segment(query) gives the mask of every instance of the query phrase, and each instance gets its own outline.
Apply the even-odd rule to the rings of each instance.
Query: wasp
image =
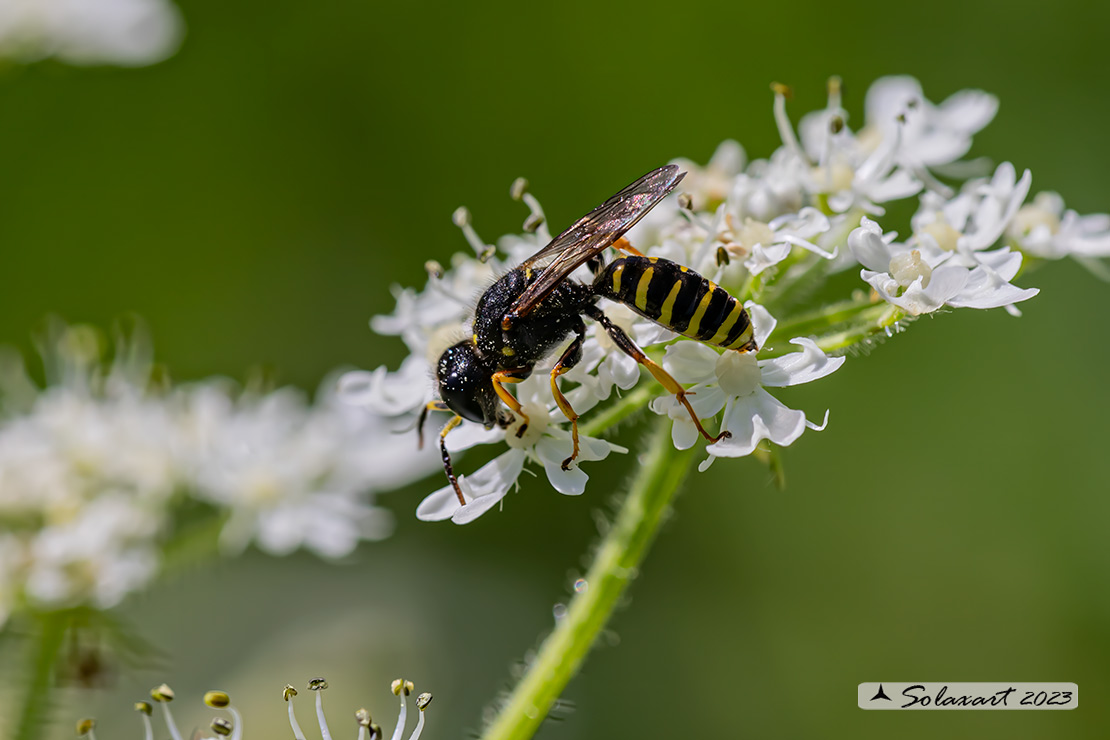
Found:
[[[561,464],[565,471],[579,455],[578,417],[556,381],[580,361],[586,332],[583,316],[597,322],[619,348],[640,364],[685,407],[701,435],[712,443],[728,435],[727,431],[715,436],[705,430],[687,399],[688,393],[665,369],[648,357],[597,305],[600,297],[623,304],[639,315],[690,339],[742,353],[757,350],[750,318],[741,303],[721,287],[687,267],[665,259],[644,256],[622,236],[677,186],[686,174],[673,164],[651,171],[624,188],[554,238],[548,245],[494,282],[477,301],[472,324],[472,337],[446,348],[437,362],[436,377],[440,399],[427,404],[417,425],[422,429],[428,411],[449,411],[455,413],[440,432],[440,448],[446,474],[462,506],[466,504],[446,448],[445,436],[465,419],[491,427],[509,428],[519,417],[518,438],[524,435],[530,419],[505,385],[522,382],[570,336],[574,337],[549,372],[553,399],[572,425],[573,453]],[[570,274],[585,264],[594,277],[590,284],[571,279]],[[606,265],[602,252],[612,246],[621,256]]]

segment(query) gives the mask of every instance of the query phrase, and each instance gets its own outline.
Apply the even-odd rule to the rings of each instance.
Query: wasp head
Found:
[[[498,421],[499,401],[492,384],[493,369],[478,354],[472,343],[464,341],[450,347],[440,356],[437,366],[436,377],[441,399],[454,412],[465,419],[477,422],[489,427]]]

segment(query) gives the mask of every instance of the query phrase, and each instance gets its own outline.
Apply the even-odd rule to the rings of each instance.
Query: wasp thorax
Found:
[[[931,279],[932,269],[922,258],[919,250],[912,250],[908,252],[895,255],[890,261],[890,274],[901,287],[907,288],[920,278],[922,288],[927,287]]]

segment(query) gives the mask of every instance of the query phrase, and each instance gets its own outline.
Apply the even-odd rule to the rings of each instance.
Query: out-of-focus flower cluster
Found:
[[[281,555],[303,547],[329,559],[348,555],[361,540],[383,538],[392,528],[390,513],[374,505],[372,495],[428,473],[436,459],[417,454],[410,438],[393,434],[380,419],[336,402],[333,379],[325,382],[313,405],[295,390],[237,390],[232,382],[220,379],[173,387],[157,379],[148,342],[140,330],[116,341],[112,361],[103,360],[106,342],[92,328],[51,323],[40,346],[47,383],[42,389],[31,381],[18,352],[0,353],[0,626],[12,610],[21,607],[44,610],[77,606],[110,607],[151,580],[160,569],[167,544],[200,531],[217,531],[224,552],[238,552],[252,542],[268,553]]]
[[[178,8],[169,0],[4,0],[0,5],[0,56],[28,62],[51,57],[70,64],[83,65],[108,64],[124,66],[141,66],[161,61],[176,51],[184,31]]]
[[[680,186],[627,234],[631,244],[647,255],[672,260],[716,282],[747,305],[761,349],[758,355],[724,351],[683,338],[615,303],[602,303],[604,312],[694,394],[689,399],[700,420],[722,417],[718,428],[731,434],[708,446],[704,468],[716,458],[745,456],[768,443],[788,446],[808,428],[821,429],[802,412],[789,409],[766,390],[820,379],[842,366],[845,354],[902,331],[915,317],[944,309],[1001,307],[1018,316],[1017,305],[1038,292],[1013,284],[1028,257],[1044,260],[1070,256],[1089,264],[1110,254],[1110,215],[1079,216],[1054,193],[1041,193],[1028,202],[1032,176],[1006,162],[992,169],[981,160],[965,160],[975,135],[995,117],[999,101],[982,91],[966,90],[932,104],[912,77],[879,79],[866,94],[864,125],[853,131],[841,100],[840,80],[830,80],[827,107],[802,117],[796,129],[787,115],[788,88],[775,84],[772,113],[783,143],[769,158],[749,161],[740,143],[725,141],[706,165],[676,159],[687,174]],[[470,336],[475,299],[501,275],[535,253],[552,238],[543,210],[523,180],[511,192],[530,209],[521,234],[504,236],[492,247],[479,237],[465,208],[454,215],[473,252],[455,254],[448,266],[430,262],[424,289],[397,288],[395,312],[372,320],[375,332],[401,337],[411,352],[399,369],[350,373],[341,379],[340,397],[377,415],[414,418],[435,393],[430,379],[445,347]],[[564,494],[582,494],[588,477],[577,465],[560,469],[571,445],[567,421],[552,399],[546,376],[561,353],[558,349],[516,388],[516,397],[532,421],[525,436],[464,421],[446,437],[448,451],[457,452],[481,444],[506,443],[508,450],[475,472],[458,476],[465,506],[448,485],[427,497],[417,510],[420,518],[468,522],[501,502],[529,461],[543,467],[553,488]],[[589,430],[590,409],[643,382],[656,390],[643,403],[674,420],[673,439],[680,449],[694,446],[699,434],[689,415],[593,323],[579,365],[561,377],[567,397]],[[839,300],[813,301],[828,277],[850,270],[858,271],[860,282]],[[918,207],[903,236],[884,227],[887,203],[915,198]],[[580,462],[598,460],[619,449],[605,440],[583,436]],[[573,278],[589,283],[594,277],[583,266]]]

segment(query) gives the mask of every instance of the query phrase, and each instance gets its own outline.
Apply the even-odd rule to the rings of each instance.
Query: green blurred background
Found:
[[[527,175],[555,227],[569,222],[636,175],[679,155],[705,161],[722,138],[738,138],[755,158],[777,146],[768,82],[794,86],[793,117],[823,104],[825,77],[839,73],[856,126],[869,82],[888,73],[916,74],[934,102],[966,86],[997,93],[1002,110],[972,151],[1034,170],[1034,189],[1058,189],[1080,213],[1110,211],[1106,35],[1110,5],[1062,0],[1026,13],[1015,3],[726,3],[398,4],[327,0],[304,3],[181,1],[189,31],[177,56],[146,69],[71,68],[50,62],[0,71],[0,341],[30,350],[29,334],[46,313],[103,325],[132,310],[149,321],[159,357],[179,381],[266,368],[284,382],[312,389],[335,366],[397,366],[404,347],[368,332],[367,317],[392,309],[389,285],[423,283],[423,262],[466,247],[449,214],[465,202],[485,239],[519,228],[524,212],[506,196],[513,177]],[[831,407],[831,424],[786,450],[788,489],[778,493],[755,461],[721,461],[682,498],[610,633],[565,695],[576,706],[540,732],[544,740],[628,737],[1102,738],[1110,727],[1110,577],[1106,371],[1110,358],[1102,319],[1110,288],[1068,262],[1050,265],[1022,280],[1043,290],[1018,321],[998,310],[931,317],[817,385],[784,391],[783,400],[816,418]],[[129,703],[162,679],[175,686],[180,724],[205,727],[211,712],[192,699],[208,688],[226,688],[246,712],[248,737],[285,737],[281,685],[326,675],[334,733],[354,736],[350,712],[364,704],[391,727],[395,710],[387,683],[401,674],[436,694],[426,738],[464,738],[565,599],[596,531],[594,516],[634,464],[627,459],[595,467],[587,496],[562,498],[537,479],[496,512],[466,527],[417,523],[411,512],[439,477],[382,498],[399,516],[396,535],[336,567],[303,555],[280,560],[256,554],[180,577],[126,603],[121,612],[168,654],[162,669],[120,673],[108,692],[67,697],[56,736],[69,737],[71,718],[94,712],[104,737],[139,737]],[[904,714],[860,711],[853,701],[856,683],[876,680],[1075,681],[1084,699],[1074,712]]]

